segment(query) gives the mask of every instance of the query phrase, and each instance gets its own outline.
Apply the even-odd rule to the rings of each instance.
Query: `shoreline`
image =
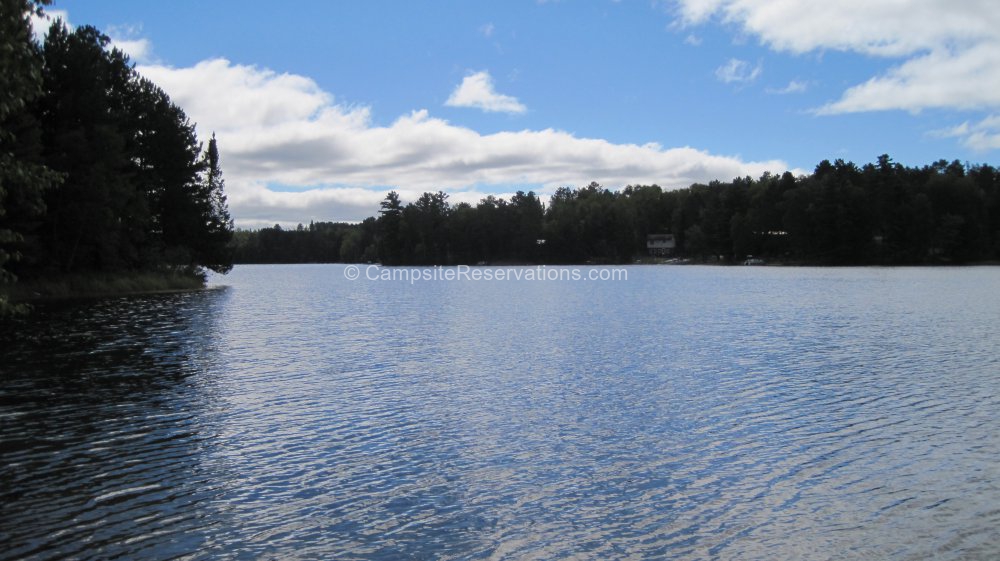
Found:
[[[153,271],[121,273],[89,273],[62,275],[50,278],[24,279],[0,288],[0,294],[5,295],[11,304],[24,304],[36,302],[68,300],[80,298],[97,298],[114,296],[184,292],[204,289],[206,285],[205,276],[195,273]]]
[[[543,263],[508,261],[501,261],[484,263],[416,264],[403,264],[387,265],[376,262],[351,262],[333,261],[325,262],[313,261],[278,263],[269,262],[251,263],[234,263],[233,266],[275,266],[298,265],[354,265],[359,266],[376,265],[382,267],[404,268],[413,267],[425,268],[434,267],[456,267],[460,266],[477,267],[534,267],[538,266],[555,267],[579,267],[583,266],[596,267],[631,266],[701,266],[724,267],[778,267],[863,268],[875,267],[894,268],[923,267],[935,268],[940,267],[955,267],[1000,266],[1000,261],[990,260],[959,263],[936,262],[930,263],[878,263],[832,264],[790,261],[767,261],[763,263],[748,265],[741,262],[713,261],[703,261],[685,258],[663,259],[650,259],[646,258],[622,263],[604,262],[581,262]]]

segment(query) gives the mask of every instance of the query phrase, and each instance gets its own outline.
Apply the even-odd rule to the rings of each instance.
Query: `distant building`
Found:
[[[671,255],[674,251],[676,247],[676,243],[673,234],[652,234],[647,236],[647,250],[650,256],[664,256]]]

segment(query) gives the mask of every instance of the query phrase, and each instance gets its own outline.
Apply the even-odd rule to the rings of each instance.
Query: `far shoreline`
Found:
[[[837,264],[791,261],[767,261],[757,264],[747,265],[742,262],[724,261],[704,261],[681,258],[672,260],[659,260],[637,259],[633,261],[617,263],[609,262],[591,262],[563,263],[503,261],[481,263],[417,264],[395,264],[389,265],[377,262],[313,261],[291,262],[270,262],[234,263],[233,266],[336,265],[377,266],[382,267],[405,268],[457,267],[461,266],[474,267],[601,267],[642,266],[698,266],[725,267],[783,267],[794,268],[798,267],[833,268],[865,268],[880,267],[884,268],[949,267],[962,268],[982,266],[1000,266],[1000,261],[989,260],[959,263],[936,262],[920,263],[865,263]]]

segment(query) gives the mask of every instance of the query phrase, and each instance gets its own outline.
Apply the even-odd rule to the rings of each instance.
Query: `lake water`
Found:
[[[240,266],[207,291],[46,305],[30,321],[0,330],[0,559],[201,559],[997,559],[1000,546],[1000,268],[799,268],[630,266],[621,281],[378,281],[346,279],[344,265]]]

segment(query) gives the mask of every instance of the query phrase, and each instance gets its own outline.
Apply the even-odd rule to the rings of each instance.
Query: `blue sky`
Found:
[[[884,152],[906,165],[922,165],[941,158],[994,163],[1000,146],[1000,7],[988,0],[888,2],[852,0],[819,3],[778,0],[415,2],[396,1],[265,3],[224,1],[121,2],[106,0],[56,0],[50,11],[62,14],[73,25],[92,24],[108,33],[198,124],[199,135],[218,134],[233,215],[242,226],[327,220],[356,220],[371,215],[390,186],[411,199],[424,190],[446,190],[454,203],[525,188],[548,194],[559,185],[653,183],[669,188],[766,171],[808,173],[820,160],[842,158],[865,164]]]

